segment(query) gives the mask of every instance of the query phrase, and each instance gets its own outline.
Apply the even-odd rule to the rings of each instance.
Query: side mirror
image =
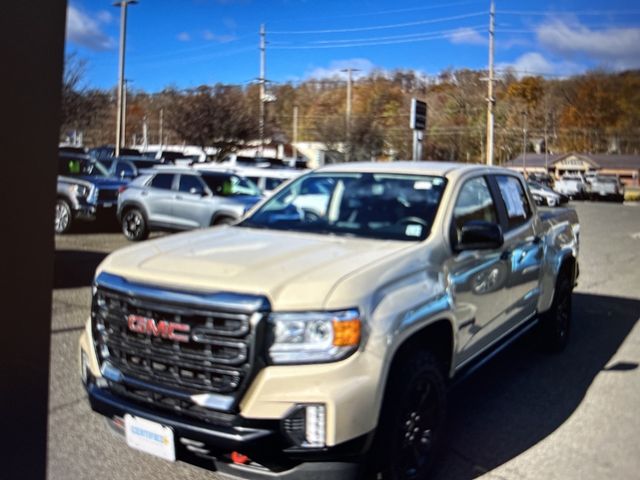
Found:
[[[497,224],[480,220],[473,220],[463,224],[459,241],[456,247],[457,251],[488,249],[496,249],[502,246],[504,241],[501,227]]]

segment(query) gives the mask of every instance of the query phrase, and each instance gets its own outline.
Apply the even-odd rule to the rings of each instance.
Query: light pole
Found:
[[[123,113],[124,108],[123,104],[124,98],[124,82],[125,60],[126,29],[127,13],[127,8],[129,4],[135,4],[139,2],[136,0],[123,0],[112,3],[113,5],[121,8],[120,40],[119,53],[118,85],[117,96],[117,105],[116,133],[115,156],[119,156],[122,143],[122,135]]]
[[[524,109],[522,112],[523,122],[523,148],[522,152],[523,162],[523,174],[526,179],[526,155],[527,133],[527,113]]]
[[[124,86],[122,100],[122,104],[121,123],[122,127],[121,140],[121,147],[126,145],[126,127],[127,107],[128,85],[133,80],[124,79]]]

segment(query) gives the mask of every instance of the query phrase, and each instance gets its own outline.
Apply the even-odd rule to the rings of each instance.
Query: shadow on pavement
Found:
[[[70,233],[75,234],[84,234],[107,233],[116,233],[121,231],[121,227],[114,214],[113,218],[109,217],[105,218],[99,218],[94,221],[89,222],[81,221],[76,221],[72,226]]]
[[[56,250],[54,258],[54,289],[63,288],[75,288],[89,286],[91,285],[96,267],[109,254],[102,252],[75,250]]]
[[[573,293],[574,311],[570,344],[562,354],[548,355],[537,350],[533,336],[526,337],[451,392],[448,429],[447,452],[434,474],[435,480],[471,479],[495,468],[526,451],[551,434],[567,420],[581,403],[588,389],[598,374],[613,370],[623,373],[638,368],[637,363],[623,360],[607,367],[611,358],[618,350],[640,316],[640,301],[629,299],[580,293]]]

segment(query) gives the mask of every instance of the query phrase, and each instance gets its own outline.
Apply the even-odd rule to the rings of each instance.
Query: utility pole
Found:
[[[347,142],[346,157],[346,161],[349,162],[351,155],[351,126],[352,104],[352,81],[353,83],[352,73],[354,72],[361,71],[358,69],[348,68],[340,71],[347,73],[347,89],[346,112],[346,134]]]
[[[526,155],[527,133],[527,113],[524,109],[522,112],[523,122],[523,147],[522,151],[523,163],[523,174],[526,180]]]
[[[160,149],[162,149],[163,141],[163,110],[161,107],[159,115],[159,143]]]
[[[122,108],[121,119],[122,129],[121,138],[122,143],[121,147],[126,146],[126,126],[127,106],[128,84],[129,80],[124,78],[124,85],[122,101]]]
[[[294,159],[297,159],[297,149],[296,144],[298,141],[298,109],[299,109],[298,105],[294,105],[293,108],[293,155]]]
[[[545,112],[545,116],[544,137],[545,159],[545,173],[549,174],[548,173],[548,124],[549,112]]]
[[[494,92],[494,56],[495,10],[495,4],[492,0],[490,10],[489,46],[489,73],[488,86],[487,109],[487,130],[486,134],[487,138],[486,145],[486,159],[487,165],[494,165],[494,107],[495,103]]]
[[[260,91],[259,93],[260,97],[260,116],[259,125],[260,147],[259,146],[260,156],[264,156],[265,130],[266,117],[265,102],[266,90],[265,67],[266,45],[266,40],[265,25],[261,23],[260,30],[260,75],[259,79]]]
[[[126,27],[127,19],[127,8],[129,4],[135,4],[139,2],[136,0],[121,0],[113,3],[114,6],[119,6],[121,9],[120,36],[119,55],[119,69],[118,78],[117,101],[116,135],[115,156],[119,156],[122,143],[122,131],[123,97],[125,62]]]
[[[147,117],[146,114],[143,118],[143,151],[146,151],[148,147],[148,126]]]

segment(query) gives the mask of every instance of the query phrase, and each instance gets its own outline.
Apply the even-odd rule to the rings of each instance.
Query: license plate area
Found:
[[[158,423],[126,414],[124,417],[126,442],[130,447],[172,462],[176,461],[175,454],[175,446],[173,430]]]

